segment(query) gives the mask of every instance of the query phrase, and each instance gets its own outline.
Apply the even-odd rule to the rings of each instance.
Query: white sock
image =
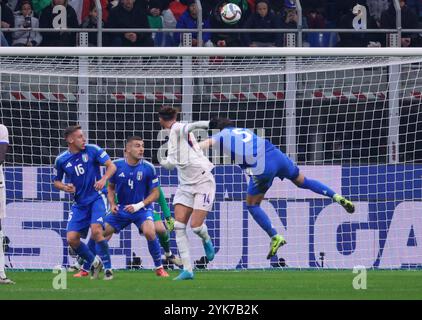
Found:
[[[208,229],[206,224],[204,222],[200,227],[192,228],[192,231],[200,237],[204,242],[209,240],[210,238],[209,234],[208,233]]]
[[[165,255],[167,258],[173,255],[172,251],[170,249],[169,252],[165,252]]]
[[[176,241],[179,252],[182,262],[184,270],[189,270],[187,271],[192,272],[192,265],[190,259],[190,255],[188,239],[186,231],[186,224],[184,224],[178,221],[175,221],[174,229],[175,231],[176,237]]]
[[[5,269],[5,257],[3,247],[3,232],[4,231],[0,230],[0,277],[2,278],[6,278]]]

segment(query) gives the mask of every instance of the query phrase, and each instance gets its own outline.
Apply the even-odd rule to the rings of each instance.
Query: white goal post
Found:
[[[357,211],[351,216],[328,198],[297,188],[288,180],[276,180],[262,203],[274,226],[288,242],[272,260],[265,260],[270,240],[249,214],[244,203],[249,176],[214,151],[207,154],[216,165],[217,195],[213,210],[206,220],[217,250],[215,260],[207,265],[208,269],[279,268],[351,268],[360,265],[370,268],[422,268],[422,258],[422,48],[98,48],[88,47],[66,48],[35,48],[1,47],[0,52],[0,120],[10,131],[10,149],[4,166],[7,194],[7,218],[1,223],[10,241],[6,262],[11,269],[50,269],[58,265],[68,266],[73,260],[68,253],[65,230],[71,202],[69,196],[54,189],[51,182],[55,157],[66,148],[61,135],[65,127],[78,123],[82,125],[91,143],[98,144],[114,158],[123,157],[124,139],[131,135],[141,135],[145,142],[145,157],[156,165],[166,197],[171,202],[177,186],[177,173],[158,166],[157,151],[166,140],[160,134],[157,111],[163,104],[180,108],[182,120],[207,120],[215,116],[232,118],[238,127],[245,127],[268,139],[293,159],[306,176],[319,180],[355,202]],[[133,226],[114,236],[110,243],[113,268],[133,268],[133,257],[141,257],[143,268],[153,267],[146,243]],[[204,254],[200,240],[191,233],[192,259],[199,260]],[[210,132],[197,131],[197,139],[204,139]],[[172,250],[178,250],[172,234]]]

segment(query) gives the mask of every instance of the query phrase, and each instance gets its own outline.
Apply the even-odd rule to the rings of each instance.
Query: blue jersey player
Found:
[[[210,120],[209,129],[220,129],[219,133],[200,143],[200,146],[203,150],[212,146],[222,148],[224,154],[231,157],[239,166],[247,171],[251,178],[249,182],[246,201],[248,210],[254,219],[260,226],[271,238],[270,250],[267,256],[268,259],[275,255],[279,247],[286,243],[283,237],[272,227],[270,219],[260,206],[261,201],[264,199],[265,194],[272,184],[275,177],[282,179],[286,178],[292,181],[297,187],[311,190],[316,193],[329,197],[343,206],[347,212],[353,213],[355,209],[352,202],[337,194],[327,186],[318,181],[307,178],[302,174],[295,163],[269,141],[259,137],[249,130],[244,128],[236,128],[230,119],[222,118]]]
[[[99,274],[103,267],[106,269],[111,268],[108,244],[103,235],[104,220],[106,213],[106,200],[102,191],[106,184],[108,179],[115,173],[116,168],[105,151],[96,145],[86,144],[86,139],[80,126],[71,126],[64,130],[64,138],[68,145],[68,150],[63,152],[56,158],[55,167],[57,173],[54,179],[54,185],[57,189],[74,194],[74,203],[72,206],[67,225],[67,241],[70,247],[81,257],[86,261],[84,273],[90,267],[92,279],[97,279]],[[91,236],[95,241],[95,248],[99,257],[95,256],[89,248],[81,240],[81,234],[86,234],[90,226],[91,230]],[[100,168],[103,164],[106,168],[105,174],[101,177]],[[70,183],[62,183],[65,174]]]
[[[154,223],[153,208],[152,204],[160,197],[159,182],[154,166],[143,158],[144,150],[144,144],[141,138],[136,136],[132,136],[127,139],[125,150],[125,158],[118,159],[114,161],[117,168],[116,172],[109,182],[108,187],[108,198],[110,205],[111,214],[107,215],[105,220],[106,224],[104,236],[108,237],[114,233],[118,233],[133,222],[141,232],[144,234],[147,240],[149,251],[153,259],[157,276],[164,277],[169,276],[162,266],[160,244],[156,232]]]

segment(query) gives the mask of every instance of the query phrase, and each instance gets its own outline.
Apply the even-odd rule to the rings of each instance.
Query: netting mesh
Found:
[[[216,165],[217,196],[213,211],[208,215],[207,224],[217,250],[216,258],[207,268],[281,268],[286,266],[298,268],[351,268],[357,265],[377,268],[418,267],[422,266],[422,184],[422,133],[420,113],[422,85],[421,80],[421,57],[318,57],[306,58],[252,57],[191,57],[127,57],[1,57],[1,122],[9,128],[11,145],[5,166],[8,217],[2,222],[6,234],[10,237],[9,266],[15,268],[51,268],[58,264],[69,265],[73,260],[68,254],[65,233],[71,203],[69,196],[54,189],[51,182],[55,157],[66,148],[62,136],[63,129],[81,122],[91,142],[103,147],[112,158],[122,157],[125,137],[139,134],[145,141],[145,158],[156,165],[165,194],[171,202],[177,187],[177,175],[158,166],[157,150],[165,141],[159,138],[158,108],[165,104],[180,108],[183,121],[209,120],[213,116],[228,117],[234,120],[237,127],[249,128],[268,139],[297,162],[301,170],[307,177],[319,180],[355,202],[357,212],[351,216],[329,198],[296,187],[289,181],[276,179],[262,204],[276,229],[289,241],[272,260],[265,260],[270,240],[249,214],[244,203],[249,177],[218,154],[210,152],[209,156]],[[131,268],[134,256],[141,256],[143,268],[153,267],[145,239],[132,227],[113,237],[110,243],[113,267],[118,268]],[[193,259],[198,260],[204,255],[200,239],[189,231]],[[195,132],[199,140],[204,139],[209,132]],[[172,234],[172,251],[178,251]]]
[[[198,78],[271,75],[330,71],[339,69],[347,70],[390,65],[397,65],[405,63],[418,63],[422,61],[422,57],[394,56],[396,57],[380,56],[369,57],[359,56],[331,57],[318,56],[312,57],[234,57],[210,56],[188,57],[191,62],[191,70],[188,74],[182,57],[151,56],[133,57],[106,56],[84,57],[35,57],[31,56],[25,57],[19,56],[17,57],[1,57],[0,62],[3,72],[13,74],[76,76],[80,75],[80,67],[85,65],[84,76],[92,78],[167,78],[182,77]]]

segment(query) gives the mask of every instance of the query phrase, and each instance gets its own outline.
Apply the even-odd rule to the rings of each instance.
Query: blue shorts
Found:
[[[295,163],[283,153],[279,149],[275,149],[266,153],[265,164],[265,168],[263,173],[258,175],[252,175],[248,186],[247,195],[255,195],[262,194],[266,193],[271,186],[275,177],[277,177],[281,179],[288,178],[289,180],[293,180],[297,178],[299,174],[299,169]]]
[[[74,231],[82,233],[80,234],[85,234],[89,228],[91,224],[99,224],[104,226],[104,219],[106,215],[107,211],[106,206],[106,200],[104,195],[103,195],[90,204],[82,206],[77,204],[73,205],[70,212],[67,226],[67,232]]]
[[[137,212],[132,214],[121,209],[115,214],[109,213],[105,218],[105,222],[115,229],[114,233],[119,233],[123,229],[132,223],[136,225],[139,230],[143,223],[147,220],[154,222],[153,213],[153,209],[145,209],[147,210],[142,209]]]

